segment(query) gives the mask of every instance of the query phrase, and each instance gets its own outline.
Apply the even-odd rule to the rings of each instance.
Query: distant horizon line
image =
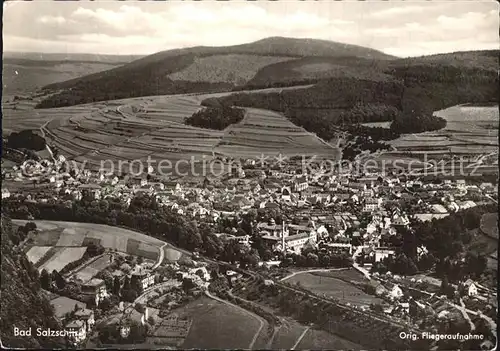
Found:
[[[101,53],[79,52],[53,52],[31,51],[19,51],[11,50],[3,51],[3,54],[31,54],[54,55],[78,55],[101,56],[106,56],[123,57],[132,56],[140,58],[156,54],[160,52],[182,49],[186,49],[198,47],[203,47],[201,46],[194,46],[190,47],[185,47],[158,51],[146,54],[115,54]],[[380,52],[394,57],[394,59],[418,58],[422,57],[451,54],[465,52],[497,51],[500,51],[500,49],[493,49],[485,48],[483,49],[467,50],[463,50],[444,52],[440,52],[432,53],[424,55],[410,56],[399,56],[391,55],[379,50]],[[344,55],[347,57],[348,55]]]
[[[430,56],[450,54],[464,52],[496,51],[500,51],[500,47],[497,49],[490,49],[486,48],[482,49],[462,50],[443,52],[436,52],[423,55],[407,56],[398,56],[386,53],[385,51],[370,47],[356,44],[353,44],[318,38],[303,38],[280,36],[269,36],[254,41],[237,44],[224,45],[218,46],[197,45],[172,48],[160,50],[145,54],[128,53],[122,54],[102,53],[80,52],[54,52],[32,51],[27,51],[9,50],[3,51],[3,54],[30,54],[53,55],[58,55],[62,56],[67,55],[105,56],[110,57],[129,57],[142,58],[162,52],[177,50],[199,48],[203,47],[206,48],[221,48],[252,44],[257,43],[261,41],[278,38],[285,39],[306,40],[310,40],[335,43],[364,48],[371,50],[377,51],[383,54],[394,57],[394,59],[398,59],[417,58]],[[354,55],[344,55],[347,56],[356,56]]]

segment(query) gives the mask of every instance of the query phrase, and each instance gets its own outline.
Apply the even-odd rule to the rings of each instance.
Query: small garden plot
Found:
[[[45,264],[45,263],[52,259],[53,256],[57,255],[60,251],[64,250],[64,248],[60,247],[51,247],[34,265],[40,272]]]
[[[82,282],[86,282],[91,279],[95,276],[100,272],[105,269],[111,264],[110,260],[111,254],[105,254],[104,256],[100,257],[78,271],[73,274],[76,280],[78,280]]]
[[[48,261],[44,265],[39,268],[41,269],[45,269],[49,272],[52,272],[54,270],[59,271],[63,269],[66,265],[70,263],[80,259],[84,254],[87,248],[85,247],[68,247],[64,248],[56,254]]]
[[[85,235],[87,231],[85,230],[78,230],[74,228],[64,228],[62,231],[61,235],[56,245],[57,246],[64,246],[62,247],[71,246],[80,246],[84,245],[82,243],[85,237]]]
[[[159,248],[156,246],[150,245],[134,239],[130,238],[127,242],[126,251],[129,254],[146,258],[153,260],[157,260],[159,253]]]
[[[35,264],[53,247],[49,246],[32,246],[26,254],[28,259],[32,264]]]
[[[56,229],[48,230],[44,230],[36,234],[34,241],[35,245],[40,246],[55,246],[59,240],[62,234],[62,228],[58,228]],[[38,227],[38,223],[36,228],[40,229],[42,229]]]

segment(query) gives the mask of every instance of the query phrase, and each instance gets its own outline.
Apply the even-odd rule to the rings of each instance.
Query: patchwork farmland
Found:
[[[92,261],[83,267],[72,272],[71,276],[74,280],[82,282],[86,282],[93,278],[100,272],[106,268],[111,264],[111,259],[110,261],[111,254],[106,254]]]
[[[438,175],[456,175],[461,172],[460,177],[470,174],[498,174],[498,127],[499,119],[498,106],[493,107],[460,105],[435,112],[435,114],[447,120],[447,126],[440,130],[415,134],[406,134],[394,140],[387,142],[392,146],[392,150],[380,152],[362,157],[363,161],[374,160],[363,164],[373,166],[374,169],[385,170],[395,168],[411,170],[413,174]],[[461,157],[460,161],[453,161],[452,155]]]
[[[41,129],[49,144],[69,159],[85,164],[87,168],[96,169],[103,164],[118,171],[118,161],[146,160],[149,158],[156,161],[167,160],[174,164],[179,160],[193,160],[196,164],[207,163],[219,156],[244,157],[257,157],[262,154],[271,155],[302,155],[305,149],[310,154],[338,157],[339,149],[324,142],[316,136],[293,124],[280,114],[266,110],[248,109],[246,117],[241,123],[229,127],[223,131],[210,130],[184,125],[183,121],[201,108],[201,101],[209,97],[220,96],[225,94],[215,94],[159,96],[136,98],[52,109],[33,109],[37,99],[32,100],[19,112],[19,102],[8,103],[4,111],[3,127],[6,132],[17,131],[24,129]],[[128,165],[120,170],[125,173],[132,171],[137,172],[141,170]],[[220,173],[225,166],[217,162],[214,171]],[[185,174],[192,168],[175,170]]]
[[[60,271],[68,264],[78,260],[84,255],[86,248],[90,243],[99,244],[107,249],[125,254],[142,257],[159,263],[164,259],[176,261],[183,255],[174,248],[162,241],[146,235],[121,228],[97,224],[50,221],[35,221],[38,231],[33,240],[33,245],[27,252],[28,259],[40,270],[45,269],[49,271],[55,270]],[[90,276],[90,278],[109,265],[109,258],[104,255],[87,266],[83,267],[77,272],[79,278],[83,280]],[[23,220],[12,220],[17,225],[24,225],[29,221]]]
[[[399,151],[415,152],[422,151],[433,151],[436,153],[448,154],[451,152],[455,154],[465,153],[470,154],[482,154],[490,152],[494,152],[498,150],[498,127],[494,128],[493,126],[498,126],[499,118],[498,107],[479,107],[463,105],[459,105],[435,112],[436,115],[447,120],[447,125],[444,129],[436,131],[417,134],[408,134],[391,142],[391,144]]]

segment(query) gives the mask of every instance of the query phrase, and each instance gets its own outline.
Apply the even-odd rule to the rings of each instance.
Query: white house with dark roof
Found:
[[[466,295],[471,296],[475,296],[478,294],[478,290],[476,284],[471,279],[467,279],[462,285],[462,290]]]
[[[108,296],[108,294],[106,288],[105,281],[101,279],[95,278],[93,278],[81,286],[81,290],[82,288],[82,293],[86,294],[90,294],[94,297],[96,305],[97,305]]]
[[[68,338],[71,343],[76,346],[80,344],[86,339],[87,335],[86,326],[83,320],[74,320],[65,325],[65,329],[69,334],[68,333]]]
[[[87,333],[90,333],[92,329],[95,324],[95,320],[94,313],[92,310],[85,308],[83,309],[78,309],[75,313],[74,315],[77,320],[80,320],[84,322],[86,326],[86,329]]]
[[[1,189],[2,191],[2,199],[9,198],[11,196],[10,192],[7,188],[3,188]]]
[[[155,275],[149,270],[139,266],[132,272],[132,278],[134,279],[138,279],[143,289],[147,289],[149,286],[154,285],[155,279]]]
[[[265,223],[258,224],[257,228],[263,239],[271,244],[274,250],[283,252],[284,251],[291,251],[299,253],[306,244],[311,240],[314,244],[317,240],[317,233],[313,226],[293,225],[288,225],[283,222],[280,226],[273,222],[267,224]]]
[[[295,192],[300,192],[306,190],[309,186],[306,176],[302,176],[297,178],[296,178],[293,183],[293,187]]]

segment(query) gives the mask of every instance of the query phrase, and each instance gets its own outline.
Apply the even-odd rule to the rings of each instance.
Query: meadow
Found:
[[[313,329],[309,329],[304,336],[295,349],[302,350],[310,350],[314,349],[319,350],[325,349],[336,350],[355,350],[364,349],[361,345],[354,343],[322,330]]]
[[[247,349],[259,327],[259,323],[256,319],[236,308],[210,299],[205,296],[192,302],[186,306],[174,311],[180,316],[189,318],[193,320],[190,330],[182,346],[185,349],[199,348],[208,349]]]
[[[165,258],[175,261],[179,259],[182,254],[162,241],[140,233],[121,228],[97,224],[49,221],[35,221],[38,231],[34,236],[34,245],[27,251],[27,255],[31,262],[39,269],[61,270],[68,264],[81,258],[85,252],[86,248],[90,243],[99,244],[107,249],[155,261]],[[98,260],[76,273],[83,280],[93,276],[109,265],[109,256]],[[12,220],[16,225],[24,225],[27,220]],[[170,251],[161,252],[166,248]]]
[[[71,277],[77,281],[86,282],[90,280],[100,272],[105,269],[111,264],[110,260],[110,256],[111,255],[107,254],[94,260],[88,264],[81,268],[71,273]]]
[[[372,303],[378,303],[382,301],[374,296],[367,294],[357,287],[343,280],[331,277],[331,276],[318,275],[311,273],[304,273],[302,274],[298,274],[287,280],[288,283],[295,284],[300,284],[300,286],[320,296],[325,295],[328,297],[332,297],[342,302],[360,306],[368,306]]]

